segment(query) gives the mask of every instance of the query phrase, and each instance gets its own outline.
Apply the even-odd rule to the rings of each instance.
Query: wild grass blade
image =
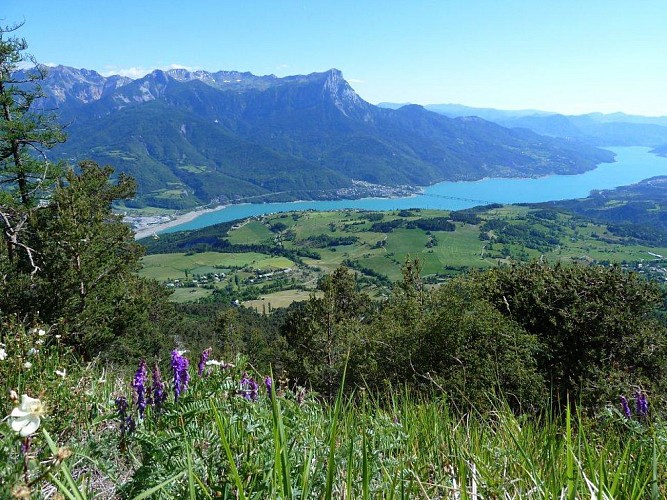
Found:
[[[351,437],[349,441],[347,461],[346,474],[346,498],[349,500],[353,500],[353,473],[354,447],[353,438]]]
[[[292,499],[292,485],[288,447],[284,423],[282,419],[282,412],[279,400],[275,393],[275,389],[272,383],[271,390],[271,400],[273,424],[273,431],[275,448],[275,465],[278,469],[278,474],[281,479],[283,498],[288,499]]]
[[[328,500],[332,498],[333,484],[334,475],[337,468],[335,461],[336,442],[338,433],[338,422],[341,409],[347,369],[347,363],[346,361],[343,371],[341,383],[335,402],[333,412],[331,415],[331,421],[329,431],[329,449],[327,465],[325,492],[324,498]]]
[[[245,500],[246,496],[244,490],[243,483],[240,476],[225,433],[225,427],[222,416],[219,413],[213,400],[211,400],[210,405],[215,421],[216,427],[230,466],[230,473],[237,489],[237,495],[240,500]]]
[[[204,484],[200,477],[196,474],[194,474],[193,477],[195,481],[196,481],[200,488],[200,492],[204,493],[204,495],[208,498],[212,499],[213,495],[209,492],[209,488]]]
[[[310,480],[310,475],[311,465],[313,457],[313,449],[309,448],[305,453],[303,466],[302,470],[301,489],[301,498],[310,498],[310,489],[311,485]]]
[[[362,500],[368,500],[370,497],[370,479],[369,474],[367,432],[365,428],[362,434]]]
[[[184,470],[170,477],[154,487],[150,488],[133,498],[133,500],[142,500],[146,498],[150,497],[164,488],[170,484],[178,480],[187,474],[187,471]]]
[[[630,448],[629,443],[626,442],[623,452],[619,462],[619,466],[616,467],[616,471],[612,477],[611,484],[608,488],[608,492],[613,498],[617,496],[617,492],[621,483],[623,476],[627,474],[627,467],[629,459]]]
[[[566,467],[567,489],[567,496],[569,500],[573,500],[576,496],[576,488],[574,474],[575,465],[574,460],[574,453],[572,439],[572,432],[571,411],[568,397],[566,411]]]
[[[187,465],[188,485],[188,489],[190,500],[196,500],[196,493],[194,475],[194,470],[192,460],[192,456],[191,449],[188,442],[186,445],[186,459]]]
[[[67,465],[63,462],[60,467],[60,471],[66,480],[69,489],[68,491],[60,481],[56,481],[59,483],[59,487],[63,493],[68,492],[68,496],[73,495],[70,497],[79,500],[84,500],[87,498],[86,494],[82,492],[73,477]],[[48,444],[51,453],[55,456],[58,452],[58,447],[49,434],[46,429],[42,429],[42,432]],[[56,479],[54,474],[50,474],[50,477],[55,480]]]
[[[655,431],[652,436],[652,473],[651,496],[652,500],[658,500],[660,497],[659,485],[658,480],[658,464],[657,451]]]
[[[68,499],[73,500],[80,500],[80,497],[71,492],[69,488],[53,474],[51,472],[48,476],[50,481],[52,481],[58,488],[60,492],[65,495]]]

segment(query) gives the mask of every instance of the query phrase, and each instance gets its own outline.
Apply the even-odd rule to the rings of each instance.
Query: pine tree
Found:
[[[9,35],[22,26],[18,25],[0,29],[0,104],[2,111],[0,126],[0,183],[11,189],[5,189],[4,202],[17,201],[25,207],[33,206],[37,202],[44,189],[57,175],[52,166],[45,156],[45,152],[64,140],[64,135],[53,114],[45,113],[35,110],[36,100],[45,97],[38,82],[46,77],[45,67],[37,64],[32,56],[26,54],[27,44],[24,39]],[[19,72],[26,63],[32,64],[33,69]]]
[[[135,180],[121,174],[115,182],[110,181],[114,170],[110,167],[101,167],[89,160],[79,164],[78,173],[70,169],[51,195],[48,205],[39,209],[36,218],[36,241],[44,267],[35,280],[36,302],[39,306],[39,318],[58,330],[64,340],[86,357],[92,357],[113,347],[117,354],[122,351],[127,355],[137,355],[138,349],[151,354],[157,349],[152,341],[161,335],[155,327],[163,315],[162,304],[169,292],[163,287],[157,287],[137,275],[143,250],[134,240],[134,235],[130,227],[122,222],[122,216],[112,213],[112,201],[133,197],[136,187]]]
[[[35,102],[44,96],[38,82],[45,77],[45,68],[37,64],[33,58],[25,53],[27,46],[26,41],[13,35],[22,25],[0,27],[0,222],[5,243],[4,250],[0,252],[0,268],[3,277],[15,271],[28,270],[32,275],[39,270],[36,254],[30,243],[30,218],[33,210],[47,194],[49,188],[58,175],[58,169],[47,160],[45,152],[64,140],[62,129],[51,114],[35,111]],[[26,71],[21,69],[27,64],[31,64],[34,69]]]
[[[307,302],[293,304],[287,312],[282,331],[294,357],[290,365],[290,374],[301,383],[307,383],[330,399],[334,399],[342,378],[343,371],[347,365],[347,380],[350,384],[361,383],[363,367],[368,353],[361,330],[366,318],[370,317],[374,308],[371,299],[364,293],[358,291],[355,274],[342,265],[330,275],[324,277],[318,284],[319,294],[313,294]]]
[[[112,210],[112,201],[132,197],[136,189],[134,180],[122,175],[112,182],[112,167],[100,167],[93,162],[83,162],[63,175],[62,168],[48,161],[46,152],[64,140],[64,135],[53,114],[40,110],[39,99],[44,96],[38,82],[45,77],[45,69],[26,53],[27,45],[24,39],[14,36],[20,25],[0,28],[0,221],[4,242],[0,247],[0,326],[12,316],[27,324],[47,324],[82,355],[92,357],[104,350],[122,356],[153,353],[160,348],[161,333],[158,328],[160,321],[172,313],[166,301],[167,291],[156,283],[137,277],[142,249],[134,241],[134,234]],[[24,70],[27,64],[33,65],[33,70]]]

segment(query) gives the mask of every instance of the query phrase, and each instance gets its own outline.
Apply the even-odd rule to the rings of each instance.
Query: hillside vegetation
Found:
[[[169,281],[166,285],[140,273],[144,249],[111,205],[135,197],[136,180],[86,159],[75,166],[53,164],[37,153],[56,147],[65,137],[51,116],[30,112],[39,95],[40,68],[17,78],[17,69],[33,59],[25,56],[26,42],[14,35],[18,27],[0,28],[0,227],[0,380],[5,397],[0,400],[0,469],[1,498],[236,498],[580,498],[663,498],[667,493],[667,428],[664,409],[667,398],[667,324],[663,288],[633,271],[581,262],[517,261],[547,252],[568,255],[568,248],[617,257],[645,251],[635,240],[604,233],[604,227],[546,209],[490,207],[479,211],[439,212],[284,214],[150,240],[143,274]],[[239,303],[258,291],[293,290],[315,287],[306,300],[260,313]],[[213,292],[206,299],[180,304],[167,300],[176,281]],[[465,254],[475,247],[490,269],[466,271]],[[460,234],[468,249],[448,254]],[[419,258],[405,257],[417,244]]]
[[[556,207],[581,215],[597,222],[606,224],[610,233],[627,241],[639,242],[650,245],[663,246],[667,240],[667,177],[659,176],[628,186],[622,186],[612,190],[595,190],[587,198],[576,200],[567,200],[556,202],[546,203],[542,205],[549,208]]]
[[[229,498],[290,496],[323,498],[395,496],[508,495],[531,499],[565,495],[584,496],[603,490],[609,497],[658,498],[665,494],[664,404],[667,330],[658,313],[663,304],[658,290],[636,276],[613,268],[535,264],[460,277],[432,292],[424,289],[417,263],[406,263],[403,278],[386,302],[379,304],[357,290],[353,275],[342,267],[320,282],[321,295],[270,316],[255,315],[242,308],[193,307],[189,327],[169,331],[175,346],[170,363],[167,345],[160,356],[143,356],[133,378],[118,370],[83,364],[58,338],[57,330],[6,325],[4,340],[7,359],[0,363],[0,375],[18,393],[37,395],[47,404],[49,418],[41,420],[44,430],[27,440],[7,428],[0,431],[0,480],[5,488],[55,488],[78,499],[91,495],[150,495],[176,499],[202,492]],[[251,364],[233,352],[249,352]],[[207,346],[195,368],[200,345]],[[187,347],[195,354],[178,354]],[[6,415],[13,405],[4,401]]]

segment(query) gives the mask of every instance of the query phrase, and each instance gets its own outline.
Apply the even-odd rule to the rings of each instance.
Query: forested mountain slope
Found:
[[[425,185],[444,180],[467,180],[493,176],[536,176],[554,173],[577,173],[614,159],[612,154],[575,141],[544,137],[527,130],[512,130],[481,119],[450,118],[413,105],[396,110],[379,108],[361,99],[337,70],[283,78],[234,72],[188,72],[184,70],[156,71],[134,81],[115,76],[106,78],[94,72],[59,66],[51,69],[42,87],[49,98],[43,107],[55,110],[67,124],[70,140],[53,151],[54,157],[74,161],[88,157],[134,176],[138,182],[137,204],[182,208],[212,201],[228,201],[278,193],[281,199],[337,198],[337,189],[351,186],[353,179],[384,185]]]

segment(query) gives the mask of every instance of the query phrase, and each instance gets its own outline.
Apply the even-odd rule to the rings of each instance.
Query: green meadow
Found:
[[[215,234],[235,250],[218,252],[212,247],[184,253],[157,253],[148,241],[150,255],[144,257],[142,275],[159,281],[182,280],[211,273],[225,272],[228,277],[199,292],[177,290],[172,299],[179,302],[198,299],[231,282],[237,287],[255,287],[260,295],[250,306],[258,309],[271,302],[276,308],[307,296],[307,291],[314,290],[319,277],[345,264],[367,279],[366,285],[374,295],[385,293],[378,277],[391,281],[399,280],[406,258],[419,258],[424,278],[437,282],[469,269],[486,269],[497,266],[540,259],[552,262],[579,262],[617,264],[637,269],[649,265],[651,276],[660,278],[661,260],[650,254],[667,255],[667,248],[649,246],[612,234],[607,227],[569,214],[522,206],[497,206],[492,208],[464,211],[467,223],[455,212],[432,210],[393,211],[380,213],[360,211],[302,212],[284,213],[238,221],[219,234],[209,227],[205,231]],[[288,282],[269,292],[259,288],[254,276],[263,272],[288,268],[295,270]],[[189,248],[188,240],[197,241],[199,230],[181,235],[163,235],[163,240],[180,242],[182,248]],[[434,221],[452,218],[451,230],[430,230],[419,227],[420,221]],[[272,253],[302,252],[298,261]],[[250,246],[258,251],[247,251]]]
[[[160,281],[164,281],[177,279],[182,280],[197,275],[205,275],[211,273],[227,272],[231,269],[249,267],[260,270],[266,270],[287,268],[293,265],[292,261],[283,257],[275,257],[253,252],[243,253],[232,253],[205,252],[190,254],[168,254],[148,255],[143,258],[143,268],[139,275]]]

